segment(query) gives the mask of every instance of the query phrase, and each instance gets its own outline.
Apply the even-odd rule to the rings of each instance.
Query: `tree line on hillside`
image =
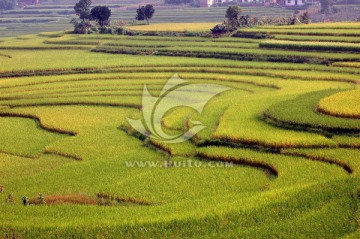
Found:
[[[309,14],[306,12],[299,16],[294,16],[290,18],[280,17],[262,18],[252,17],[248,15],[242,15],[242,8],[237,5],[234,5],[227,8],[225,16],[225,20],[222,24],[218,24],[214,26],[211,30],[214,34],[223,34],[223,33],[236,31],[238,28],[245,27],[253,27],[261,25],[288,25],[305,24],[309,24],[311,21]]]
[[[75,12],[79,19],[74,18],[70,21],[74,26],[74,33],[79,34],[91,33],[95,33],[99,32],[104,34],[109,33],[123,34],[125,30],[124,23],[118,22],[112,25],[110,21],[111,14],[111,10],[106,6],[96,6],[91,9],[92,0],[80,0],[74,7]],[[148,25],[150,20],[155,12],[153,5],[149,4],[144,6],[140,6],[136,11],[135,19],[139,21],[146,21]],[[95,24],[91,23],[95,20]]]

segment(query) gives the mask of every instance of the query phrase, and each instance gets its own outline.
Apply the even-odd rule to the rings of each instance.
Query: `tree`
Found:
[[[333,0],[320,0],[321,6],[321,13],[325,14],[329,14],[332,13],[333,9]]]
[[[109,19],[111,15],[111,10],[106,6],[97,6],[91,9],[91,15],[92,19],[98,22],[98,23],[101,27],[109,25]]]
[[[149,24],[149,21],[152,17],[155,12],[155,10],[151,4],[147,4],[146,6],[142,6],[137,9],[137,14],[135,18],[137,19],[135,20],[143,21],[143,20],[147,21],[147,24]]]
[[[10,10],[14,9],[17,3],[17,0],[0,0],[0,11],[6,10]]]
[[[239,6],[235,5],[233,6],[229,6],[226,12],[225,18],[227,19],[228,30],[230,30],[231,31],[236,29],[239,25],[240,13],[241,15],[242,10]]]
[[[144,13],[145,17],[145,19],[149,25],[149,21],[152,17],[155,12],[155,8],[154,10],[153,5],[149,4],[148,3],[145,7]]]
[[[81,0],[77,3],[76,3],[74,8],[76,15],[80,16],[79,17],[82,21],[89,20],[91,19],[90,8],[92,2],[90,1],[92,0]]]
[[[141,21],[145,20],[144,11],[144,6],[141,6],[140,8],[140,5],[136,11],[136,14],[135,19],[139,21]]]

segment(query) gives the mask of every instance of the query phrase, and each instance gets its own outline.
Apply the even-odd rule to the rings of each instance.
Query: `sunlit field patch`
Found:
[[[151,31],[200,31],[200,32],[204,31],[208,31],[216,24],[212,22],[208,22],[210,23],[195,23],[197,24],[191,23],[179,23],[175,24],[171,23],[166,23],[156,24],[137,26],[133,26],[129,27],[130,30]]]
[[[318,106],[318,110],[323,113],[335,116],[352,118],[356,118],[359,119],[360,117],[360,99],[359,95],[360,91],[358,90],[352,90],[354,91],[342,92],[338,93],[327,97],[320,100]]]

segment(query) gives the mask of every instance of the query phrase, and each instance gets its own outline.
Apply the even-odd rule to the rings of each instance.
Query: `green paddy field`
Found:
[[[212,38],[208,37],[162,36],[143,34],[131,36],[97,35],[76,35],[59,32],[48,32],[0,39],[0,183],[4,188],[0,196],[0,238],[313,238],[359,238],[360,162],[360,40],[360,23],[327,23],[295,26],[250,28],[239,32],[237,37]],[[231,89],[211,98],[201,114],[187,107],[174,108],[166,113],[161,122],[162,129],[170,135],[181,134],[194,126],[195,121],[207,126],[187,142],[172,144],[141,136],[129,124],[126,118],[139,119],[142,114],[142,95],[145,84],[153,97],[159,96],[168,80],[176,74],[188,84],[217,84]],[[185,25],[177,24],[166,30],[176,32],[209,31],[208,24],[202,23],[192,30]],[[133,31],[156,32],[170,25],[154,24]],[[207,94],[206,89],[190,92],[195,101]],[[259,35],[270,34],[272,39],[258,39],[240,36]],[[22,199],[25,195],[31,204],[24,207]],[[37,199],[39,192],[44,196],[45,204]]]

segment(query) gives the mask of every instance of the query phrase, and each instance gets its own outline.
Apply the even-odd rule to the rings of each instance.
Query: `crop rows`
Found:
[[[273,123],[282,127],[287,127],[297,129],[310,130],[333,134],[337,134],[352,133],[358,135],[360,131],[360,126],[358,120],[344,119],[323,115],[313,111],[316,110],[316,105],[319,100],[330,95],[337,93],[336,89],[327,91],[322,91],[313,93],[309,93],[292,100],[286,101],[273,105],[264,112],[264,116]]]
[[[358,54],[337,52],[328,53],[321,50],[300,52],[281,49],[272,50],[258,49],[257,45],[267,41],[229,37],[216,39],[199,37],[124,36],[96,35],[75,36],[60,32],[1,39],[0,92],[0,186],[4,187],[5,193],[0,193],[0,235],[28,238],[84,237],[135,238],[196,238],[200,237],[219,238],[331,238],[358,237],[359,169],[360,128],[357,113],[357,97],[360,71],[357,66]],[[146,100],[155,100],[169,110],[164,113],[159,126],[165,134],[172,136],[190,131],[200,122],[205,128],[189,140],[176,144],[156,139],[154,132],[143,134],[130,125],[128,119],[142,119]],[[228,89],[210,99],[201,112],[188,107],[170,108],[174,104],[198,102],[212,92],[203,84],[214,84]],[[327,24],[317,28],[303,26],[307,31],[330,32],[347,35],[349,31],[357,32],[358,24]],[[158,98],[167,82],[175,75],[186,81],[174,89],[175,84],[168,85],[168,98]],[[302,27],[248,29],[252,31],[301,31]],[[27,195],[36,205],[24,207],[20,199]],[[33,195],[44,194],[45,206],[41,206]],[[284,61],[291,57],[304,59],[305,64]],[[151,96],[142,97],[145,84]],[[147,132],[153,126],[143,119]],[[186,85],[203,87],[187,91]],[[246,56],[249,61],[236,61]],[[309,42],[299,41],[299,46]],[[338,43],[345,46],[348,41]]]
[[[288,49],[294,50],[311,51],[329,51],[360,52],[360,44],[356,43],[346,43],[340,42],[342,43],[326,42],[308,42],[294,41],[296,42],[290,41],[283,41],[277,40],[275,41],[267,41],[260,43],[259,47],[262,48]]]
[[[360,117],[360,111],[359,104],[360,106],[359,97],[359,90],[352,90],[354,91],[343,92],[326,97],[320,100],[318,104],[318,108],[317,108],[320,112],[334,116],[351,118],[355,118],[359,119]]]

